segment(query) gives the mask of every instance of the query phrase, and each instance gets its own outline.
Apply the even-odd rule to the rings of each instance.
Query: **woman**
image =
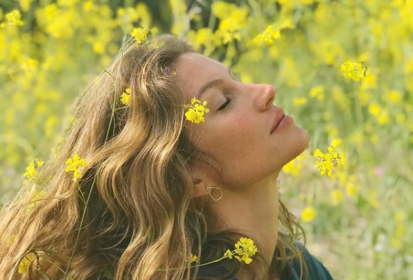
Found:
[[[276,95],[271,85],[244,84],[234,79],[224,65],[192,51],[186,43],[168,36],[164,36],[141,45],[132,40],[113,62],[77,101],[74,121],[56,155],[39,170],[27,193],[22,192],[9,206],[3,208],[0,228],[1,250],[0,279],[223,279],[333,279],[320,262],[309,254],[297,239],[299,228],[305,238],[304,232],[279,199],[276,179],[283,166],[305,150],[309,135],[278,107],[272,106]],[[237,240],[252,242],[248,247],[258,251],[242,259],[232,253]]]

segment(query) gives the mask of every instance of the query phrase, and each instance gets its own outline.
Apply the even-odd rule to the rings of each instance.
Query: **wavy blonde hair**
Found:
[[[169,36],[162,36],[141,46],[131,40],[109,66],[75,101],[75,118],[68,131],[64,142],[60,144],[55,155],[39,169],[37,176],[24,187],[10,204],[2,207],[0,226],[0,279],[137,279],[141,280],[160,279],[216,279],[197,269],[190,268],[191,254],[197,255],[201,264],[221,257],[227,249],[231,249],[240,233],[232,232],[208,233],[214,221],[206,199],[192,200],[194,184],[189,170],[200,154],[184,133],[183,95],[174,74],[174,63],[179,55],[193,50],[185,42]],[[297,259],[307,269],[297,242],[298,227],[306,238],[303,230],[280,200],[280,223],[284,232],[279,237],[271,268],[271,275],[282,275],[282,270],[287,271],[289,260]],[[74,182],[72,174],[65,172],[66,160],[77,153],[88,162],[80,181]],[[235,275],[243,265],[237,261],[224,260],[230,272],[227,276]],[[127,87],[131,89],[129,105],[123,106],[120,101],[121,95]],[[26,273],[18,273],[19,266],[23,261],[28,265]],[[258,251],[256,265],[246,267],[252,271],[258,268],[260,256]]]

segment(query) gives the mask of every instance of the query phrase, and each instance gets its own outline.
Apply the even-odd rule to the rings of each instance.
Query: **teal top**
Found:
[[[309,251],[305,248],[303,246],[300,242],[298,242],[299,246],[304,249],[303,256],[307,264],[309,277],[308,276],[308,280],[333,280],[332,276],[322,263],[315,257],[309,253]],[[300,278],[301,267],[298,259],[294,259],[292,263],[290,263],[288,274],[281,280],[299,280]],[[206,266],[202,269],[199,270],[203,272],[201,275],[207,275],[212,278],[205,278],[208,279],[214,279],[215,276],[220,280],[219,276],[224,274],[228,271],[222,266],[208,268],[208,266]],[[233,278],[230,280],[238,280],[238,278]]]
[[[307,264],[309,276],[309,280],[333,280],[332,276],[322,263],[315,257],[309,253],[309,251],[305,248],[304,247],[303,256]],[[301,272],[301,268],[298,260],[294,259],[292,267],[290,277],[285,280],[299,280],[300,272]]]

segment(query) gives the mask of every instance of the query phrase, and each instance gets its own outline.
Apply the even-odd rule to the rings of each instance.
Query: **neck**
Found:
[[[258,248],[258,252],[262,255],[266,263],[265,271],[268,271],[275,250],[278,237],[279,224],[278,217],[278,189],[276,180],[277,176],[273,176],[261,181],[253,186],[242,192],[237,192],[224,190],[223,198],[217,202],[213,203],[213,210],[219,218],[217,229],[218,231],[231,229],[244,234],[252,239]]]

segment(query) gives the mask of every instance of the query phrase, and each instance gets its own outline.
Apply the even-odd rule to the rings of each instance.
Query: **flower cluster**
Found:
[[[353,80],[358,81],[365,77],[366,75],[367,67],[364,65],[360,63],[349,61],[347,61],[341,65],[341,69],[344,76],[345,77]]]
[[[244,263],[249,264],[252,262],[252,258],[250,257],[254,256],[257,251],[257,247],[254,245],[254,241],[252,239],[248,238],[240,238],[240,239],[235,245],[236,249],[232,251],[228,250],[225,252],[224,256],[230,258],[228,259],[232,259],[233,255],[239,262],[246,262]]]
[[[254,38],[254,42],[259,44],[264,42],[268,44],[268,45],[272,45],[274,43],[274,39],[276,39],[280,38],[281,35],[279,30],[276,30],[271,27],[273,26],[268,26],[265,30]]]
[[[195,97],[191,99],[191,105],[184,105],[184,108],[188,108],[187,112],[185,114],[186,119],[194,123],[198,124],[205,121],[204,116],[204,114],[208,113],[209,109],[205,107],[207,103],[205,100],[201,105],[201,101],[195,98]]]
[[[234,257],[240,262],[244,262],[249,265],[252,261],[252,257],[257,253],[257,248],[255,245],[253,240],[249,238],[241,237],[237,243],[235,243],[235,248],[233,251],[227,250],[221,258],[211,261],[207,263],[199,264],[191,266],[192,268],[195,267],[205,266],[210,264],[219,262],[220,261],[227,258],[231,259]],[[189,259],[189,263],[198,262],[198,257],[192,254],[191,253],[191,258]]]
[[[33,178],[37,176],[37,168],[43,165],[44,163],[43,161],[36,159],[35,160],[35,161],[30,163],[28,167],[27,166],[26,171],[23,176],[28,180],[30,181],[34,179]]]
[[[0,27],[5,27],[6,25],[11,26],[19,26],[23,25],[23,21],[21,19],[21,15],[19,11],[18,10],[14,10],[5,15],[6,22],[2,23],[1,23]]]
[[[67,159],[66,164],[66,172],[73,172],[73,181],[77,182],[82,176],[80,169],[82,167],[83,167],[87,166],[87,162],[78,155],[76,154],[71,157],[72,158]]]
[[[130,88],[126,88],[124,92],[123,92],[121,96],[121,100],[122,104],[124,104],[126,106],[129,104],[130,98],[131,89]]]
[[[134,28],[132,32],[131,33],[132,37],[134,37],[136,41],[139,45],[143,44],[143,42],[147,39],[148,31],[147,29],[143,28]]]
[[[327,153],[323,153],[318,149],[315,151],[314,156],[318,158],[317,165],[318,170],[320,171],[321,175],[325,176],[325,175],[329,176],[333,173],[332,172],[333,167],[337,167],[339,165],[345,165],[345,158],[344,153],[339,153],[335,148],[341,144],[341,140],[337,139],[335,140],[334,140],[329,148]]]

